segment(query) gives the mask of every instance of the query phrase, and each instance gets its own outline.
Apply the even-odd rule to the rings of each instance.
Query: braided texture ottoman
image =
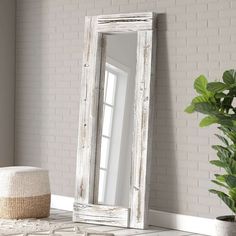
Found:
[[[49,216],[50,208],[50,199],[51,199],[48,170],[46,170],[34,167],[15,166],[13,167],[6,167],[0,168],[0,218],[12,219],[35,218],[41,218]]]

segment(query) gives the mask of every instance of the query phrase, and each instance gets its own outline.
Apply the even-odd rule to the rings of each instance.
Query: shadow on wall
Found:
[[[29,1],[17,0],[17,28],[16,43],[17,47],[16,54],[17,65],[16,78],[16,136],[15,140],[16,152],[16,165],[27,165],[41,167],[49,169],[52,192],[59,195],[72,196],[74,195],[75,170],[76,162],[78,106],[79,106],[79,87],[80,63],[82,55],[82,31],[79,27],[82,23],[75,16],[79,16],[78,5],[75,1],[68,10],[62,1]],[[68,17],[71,10],[74,9],[73,14],[73,18]],[[73,27],[73,33],[70,27],[72,22],[76,23]]]
[[[16,2],[17,13],[16,28],[16,92],[16,97],[15,132],[15,165],[40,166],[41,154],[41,144],[42,142],[40,133],[41,125],[41,105],[42,97],[41,90],[42,86],[41,82],[42,54],[40,50],[42,49],[40,38],[42,31],[41,7],[38,8],[38,14],[35,14],[32,24],[25,28],[24,22],[32,19],[34,13],[30,11],[23,11],[24,4],[20,4],[17,0]]]
[[[53,113],[55,116],[55,108],[53,108],[50,99],[54,96],[49,89],[52,80],[50,72],[53,70],[53,63],[52,58],[54,57],[52,53],[53,49],[49,49],[49,43],[47,43],[48,35],[48,27],[47,22],[43,19],[45,8],[44,1],[29,1],[20,3],[17,0],[16,43],[17,46],[16,51],[16,116],[15,120],[16,124],[15,141],[15,165],[21,165],[41,167],[50,169],[48,165],[49,155],[49,142],[53,143],[53,136],[55,131],[54,124],[52,121]],[[51,156],[53,156],[53,151],[50,149]],[[25,11],[25,7],[32,10]],[[26,24],[25,22],[30,22],[30,24]]]
[[[175,142],[174,137],[175,129],[173,125],[173,118],[175,117],[171,102],[170,79],[168,61],[168,52],[166,34],[167,23],[166,14],[158,14],[157,39],[156,75],[155,88],[154,119],[154,125],[152,159],[151,180],[150,203],[149,208],[162,211],[170,211],[168,212],[178,211],[178,199],[177,178],[175,150]]]

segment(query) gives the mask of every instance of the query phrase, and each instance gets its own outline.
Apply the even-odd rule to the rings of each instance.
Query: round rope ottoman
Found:
[[[32,167],[16,166],[11,167],[4,167],[0,168],[0,218],[16,219],[31,218],[41,218],[49,216],[50,208],[50,200],[51,198],[48,171],[40,168]]]

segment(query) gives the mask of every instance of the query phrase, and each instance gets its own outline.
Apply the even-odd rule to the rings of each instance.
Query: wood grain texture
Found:
[[[79,222],[95,224],[108,225],[122,227],[128,227],[130,223],[126,220],[129,219],[129,209],[120,207],[112,206],[99,205],[87,204],[83,204],[75,203],[74,205],[74,209],[76,212],[76,214],[74,214],[74,221],[78,221]]]
[[[135,228],[144,228],[148,225],[147,219],[148,211],[150,175],[151,158],[152,128],[152,111],[151,107],[152,103],[152,95],[153,81],[152,64],[154,64],[155,47],[153,47],[153,31],[149,30],[149,31],[138,31],[137,56],[136,76],[135,83],[135,97],[134,120],[133,145],[132,148],[132,166],[130,203],[131,214],[130,217],[130,227]]]
[[[153,85],[155,62],[155,47],[156,33],[154,34],[156,26],[156,13],[136,13],[86,17],[85,28],[85,39],[83,63],[79,122],[77,164],[76,194],[74,208],[74,221],[117,226],[137,228],[144,229],[147,225],[147,221],[150,177],[152,130],[152,103]],[[137,59],[135,85],[134,122],[132,152],[132,163],[130,193],[130,208],[114,207],[97,205],[98,185],[99,174],[95,174],[96,161],[99,162],[100,143],[98,135],[100,135],[102,122],[101,113],[104,77],[105,53],[103,35],[109,33],[126,33],[129,32],[137,32],[138,41],[137,48]]]
[[[83,61],[82,75],[81,88],[81,94],[79,118],[78,140],[77,159],[76,184],[76,201],[83,203],[91,203],[93,200],[94,174],[96,145],[97,127],[98,106],[99,86],[100,69],[101,47],[101,34],[98,34],[95,29],[96,23],[96,17],[86,17],[85,22],[85,37]]]
[[[155,27],[156,17],[155,19],[155,14],[151,12],[143,12],[145,13],[140,13],[120,14],[98,16],[97,29],[98,32],[120,33],[131,32],[135,32],[143,30],[151,30]]]

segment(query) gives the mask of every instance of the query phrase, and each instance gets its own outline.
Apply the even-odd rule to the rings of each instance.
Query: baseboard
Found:
[[[215,220],[213,219],[205,218],[186,215],[171,213],[161,211],[153,210],[149,209],[149,225],[163,227],[168,228],[185,231],[201,234],[210,235],[215,235],[215,226],[214,228]]]
[[[179,214],[171,213],[160,211],[150,209],[149,212],[149,225],[156,226],[173,229],[191,232],[201,234],[210,235],[214,235],[214,219],[210,219],[206,218],[192,216]],[[73,197],[69,197],[57,195],[52,195],[51,202],[51,207],[54,208],[64,210],[72,211],[73,209],[74,198]]]
[[[73,197],[69,197],[57,195],[53,195],[52,193],[51,198],[51,208],[54,208],[62,210],[73,211],[73,207],[74,199]]]

